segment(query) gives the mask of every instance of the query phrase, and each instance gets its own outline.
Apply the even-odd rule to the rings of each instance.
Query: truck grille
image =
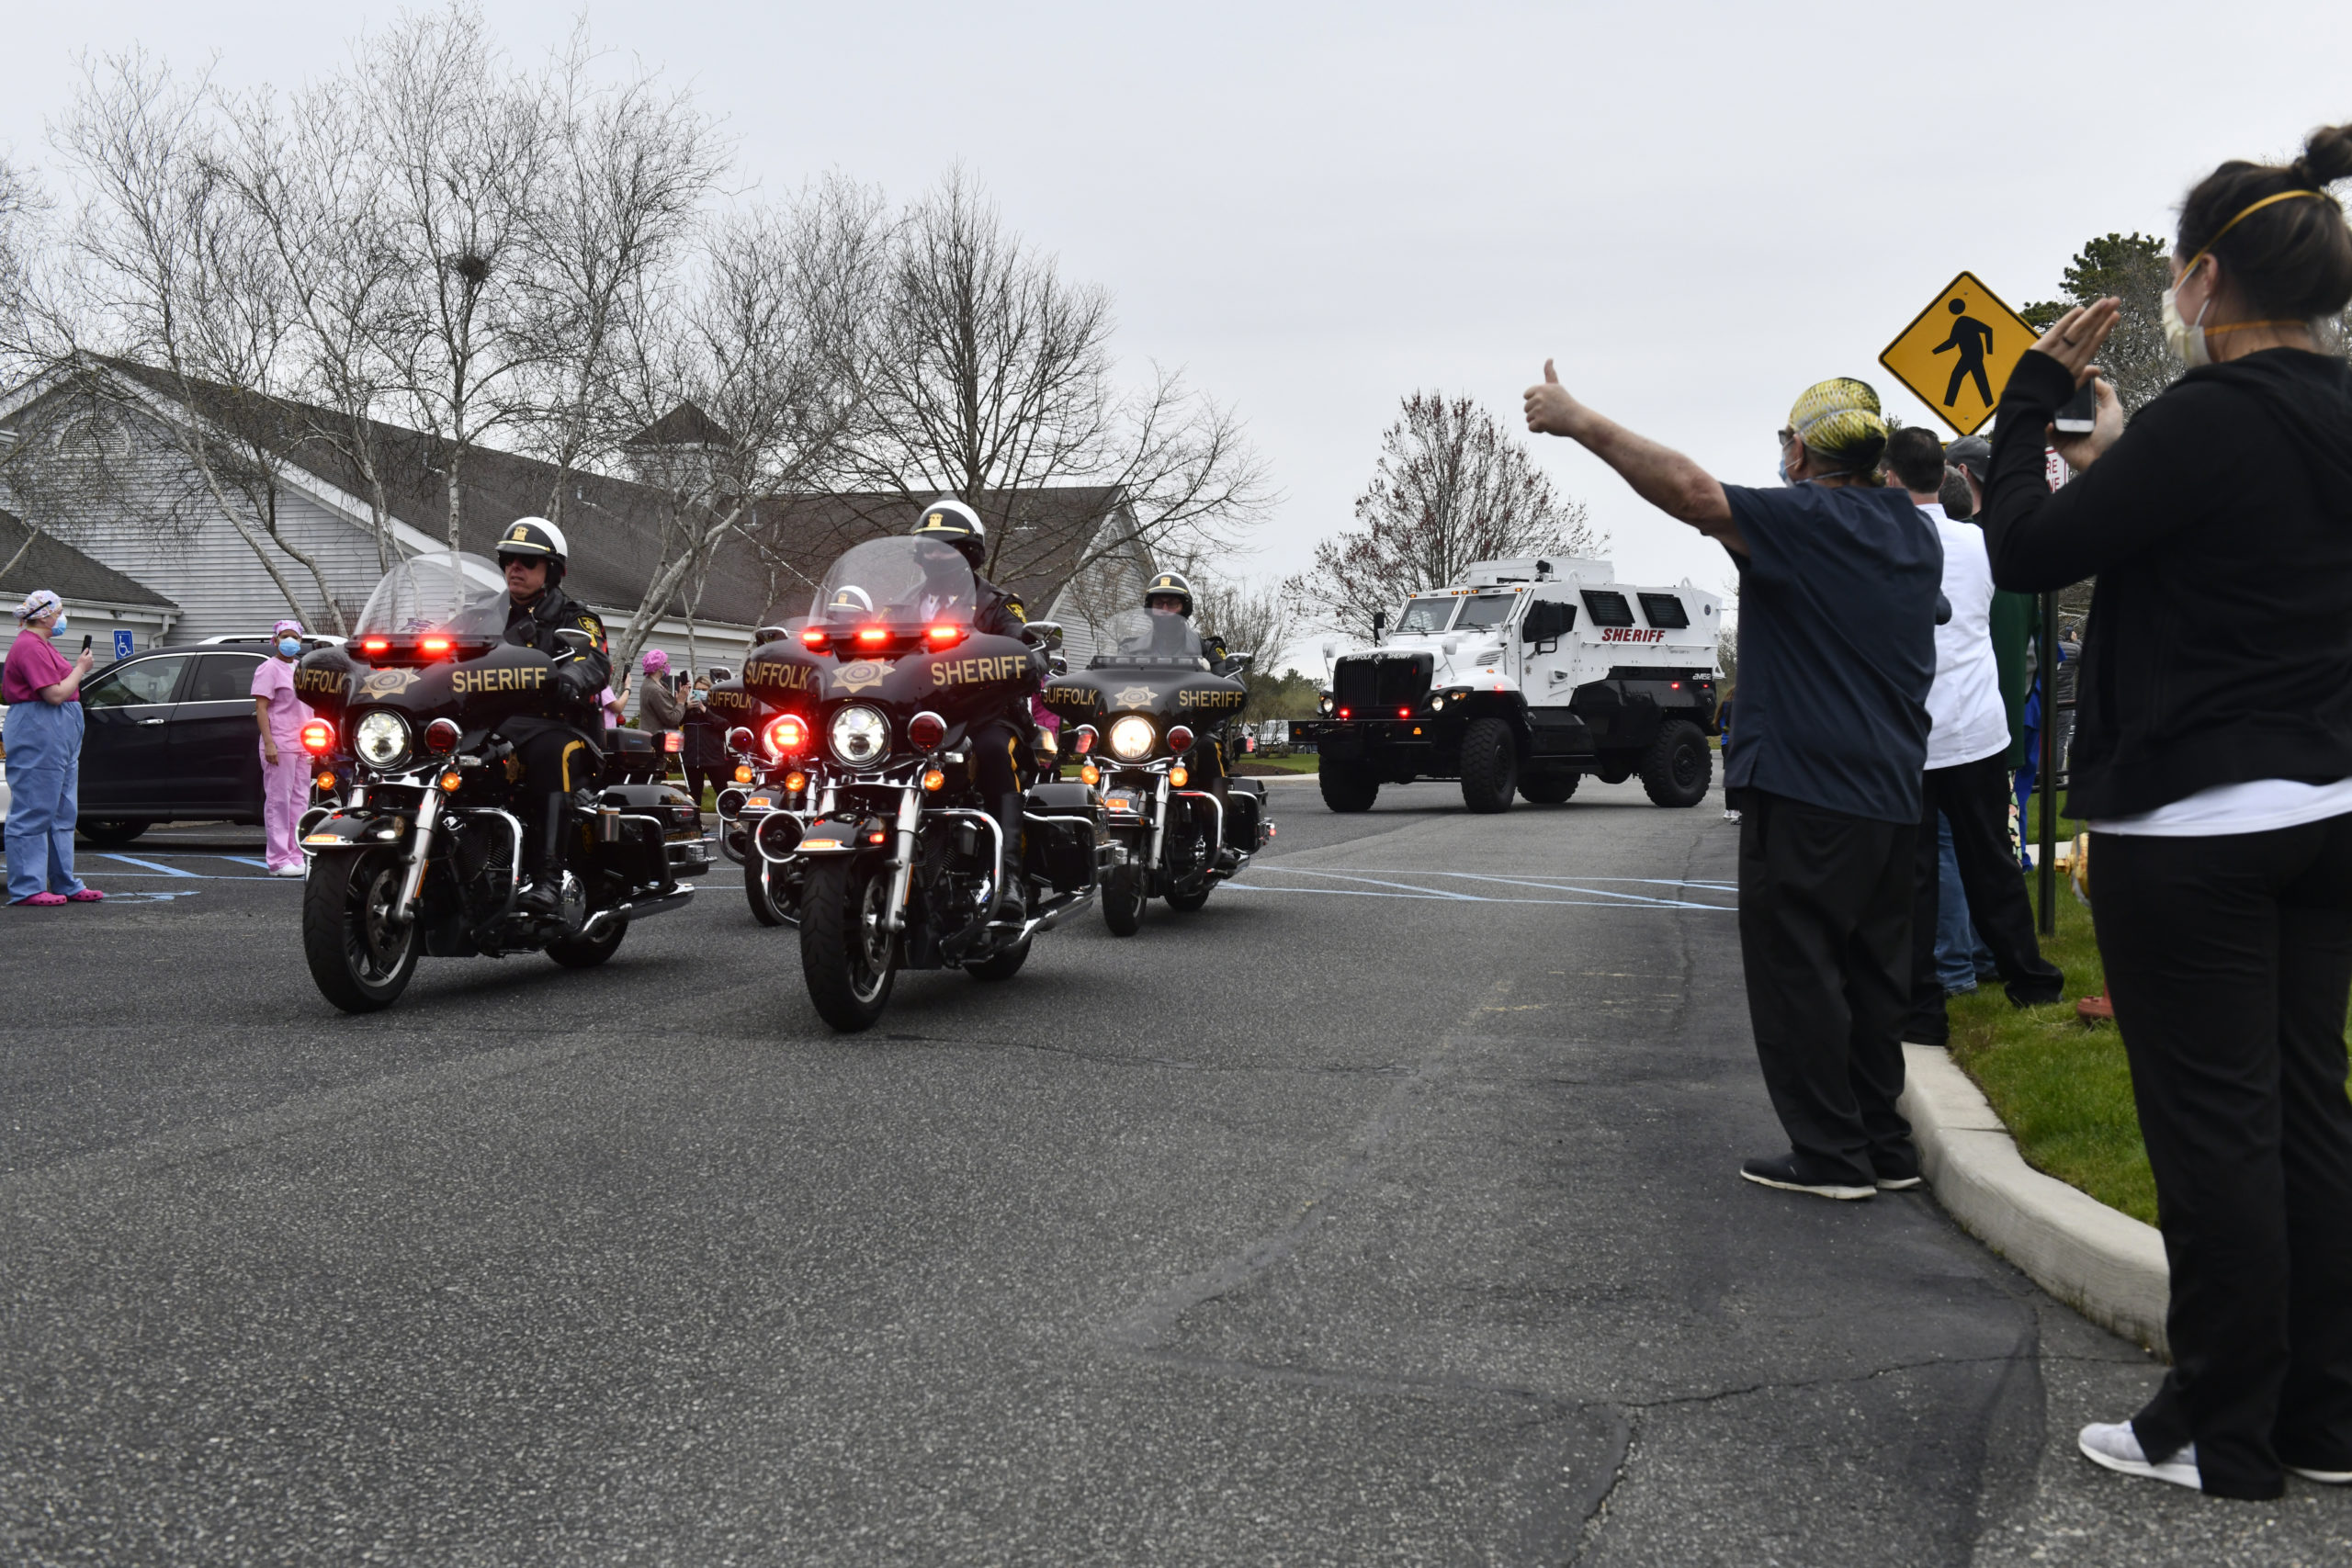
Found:
[[[1434,657],[1428,653],[1367,655],[1340,659],[1334,669],[1334,705],[1360,710],[1374,708],[1419,707],[1429,694]]]

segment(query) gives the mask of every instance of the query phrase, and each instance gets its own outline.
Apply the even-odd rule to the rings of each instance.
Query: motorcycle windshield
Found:
[[[504,576],[492,560],[470,553],[444,551],[417,555],[387,573],[371,593],[359,616],[354,635],[405,636],[426,631],[444,632],[461,637],[502,637],[509,611]]]
[[[1170,666],[1206,668],[1202,643],[1189,618],[1174,612],[1136,609],[1121,613],[1112,623],[1102,651],[1091,660],[1090,668]]]
[[[811,624],[831,626],[881,625],[905,628],[942,623],[969,625],[978,598],[973,571],[960,552],[939,540],[894,537],[865,542],[851,548],[835,561],[820,585],[810,612]]]

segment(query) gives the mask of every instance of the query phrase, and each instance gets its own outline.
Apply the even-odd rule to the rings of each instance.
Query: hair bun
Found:
[[[2352,176],[2352,126],[2323,127],[2311,133],[2302,154],[2290,166],[2289,173],[2317,189],[2324,189],[2329,185]]]

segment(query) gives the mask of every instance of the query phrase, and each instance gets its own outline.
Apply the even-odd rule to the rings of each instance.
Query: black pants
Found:
[[[2094,834],[2091,859],[2094,917],[2155,1185],[2171,1278],[2167,1328],[2175,1365],[2133,1426],[2146,1451],[2163,1457],[2193,1439],[2205,1491],[2251,1499],[2280,1495],[2283,1465],[2352,1471],[2352,1101],[2346,1100],[2344,1027],[2352,976],[2352,816],[2275,831],[2206,839]]]
[[[1915,1175],[1917,1159],[1907,1123],[1894,1108],[1905,1081],[1900,1033],[1908,1001],[1915,824],[1872,820],[1752,790],[1743,794],[1739,857],[1739,931],[1753,1032],[1766,1086],[1805,1178],[1869,1185],[1877,1173]]]
[[[732,783],[731,771],[717,765],[690,764],[684,770],[686,792],[699,806],[706,787],[714,789],[725,787]]]
[[[499,731],[514,745],[517,757],[523,765],[526,797],[540,814],[539,832],[532,863],[543,874],[551,875],[560,867],[560,839],[563,822],[562,799],[576,789],[595,785],[601,779],[602,753],[583,731],[557,720],[523,716],[504,722]]]
[[[2022,872],[2012,856],[2008,830],[2009,782],[2004,758],[1998,753],[1984,760],[1925,773],[1923,817],[1915,854],[1917,886],[1914,899],[1910,1016],[1905,1038],[1939,1045],[1949,1039],[1945,996],[1935,960],[1940,855],[1935,815],[1941,811],[1951,825],[1954,852],[1973,925],[1994,955],[2010,1001],[2020,1006],[2054,1002],[2064,998],[2064,976],[2041,955]]]
[[[1019,779],[1019,753],[1027,737],[1011,718],[999,718],[977,725],[967,739],[977,784],[999,822],[1003,840],[1004,870],[1008,875],[1023,864],[1023,840],[1022,793]]]

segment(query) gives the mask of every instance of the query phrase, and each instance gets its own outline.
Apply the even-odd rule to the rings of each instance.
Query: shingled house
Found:
[[[380,480],[386,536],[379,540],[373,486],[349,456],[334,414],[291,402],[257,400],[122,361],[92,364],[80,389],[29,383],[0,400],[0,502],[52,531],[0,579],[0,597],[51,586],[95,632],[130,628],[140,649],[262,632],[290,610],[313,629],[332,630],[331,600],[348,621],[363,605],[389,555],[447,548],[450,502],[443,446],[427,434],[379,423],[366,427]],[[653,606],[643,603],[663,565],[664,480],[726,432],[684,404],[628,443],[624,457],[644,479],[569,471],[519,454],[478,447],[465,454],[458,489],[461,547],[491,556],[502,525],[519,514],[554,516],[572,545],[566,589],[598,611],[618,640],[644,616],[652,622],[647,641],[679,663],[739,665],[756,628],[806,615],[812,586],[843,547],[910,527],[914,506],[901,495],[783,495],[756,502],[753,529],[722,545],[708,571]],[[994,573],[1025,598],[1032,618],[1062,620],[1081,661],[1104,603],[1131,599],[1153,567],[1121,495],[1107,487],[1067,487],[983,496],[976,504],[997,536]],[[172,434],[181,427],[235,433],[256,455],[241,494],[241,525],[230,523],[188,470]],[[30,457],[45,479],[104,469],[104,483],[45,483],[40,495],[17,493],[31,479]],[[14,513],[0,533],[0,564],[15,555],[26,525]]]

